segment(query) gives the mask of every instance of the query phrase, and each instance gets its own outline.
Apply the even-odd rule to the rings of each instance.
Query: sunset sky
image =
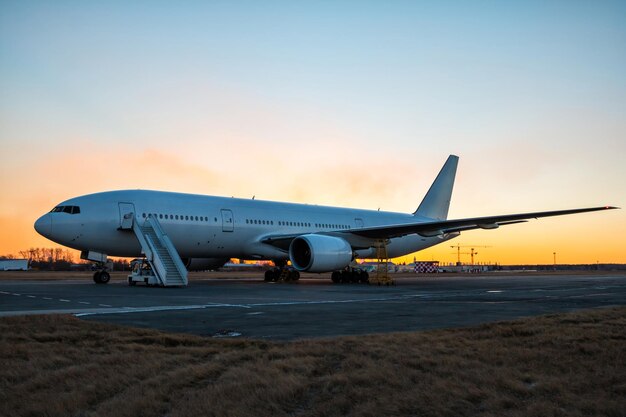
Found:
[[[315,2],[233,1],[176,2],[2,1],[0,13],[0,256],[33,247],[55,246],[32,229],[36,218],[63,200],[78,195],[114,189],[140,188],[376,209],[413,213],[449,153],[461,156],[449,218],[608,205],[626,206],[626,1],[427,2],[319,1]],[[467,232],[452,242],[417,254],[417,259],[456,261],[451,244],[490,246],[478,251],[477,262],[552,264],[554,251],[559,263],[626,262],[626,209],[537,220],[492,231]]]

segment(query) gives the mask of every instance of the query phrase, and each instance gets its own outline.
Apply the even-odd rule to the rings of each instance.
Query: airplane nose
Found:
[[[52,232],[52,220],[50,214],[46,214],[42,216],[35,222],[34,227],[37,232],[43,236],[49,238]]]

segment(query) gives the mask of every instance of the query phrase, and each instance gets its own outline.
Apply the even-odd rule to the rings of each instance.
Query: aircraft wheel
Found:
[[[98,284],[102,283],[101,280],[101,271],[96,271],[93,275],[93,281]]]
[[[291,274],[290,273],[292,281],[298,281],[300,279],[300,275],[299,271],[295,270],[293,270]]]
[[[273,281],[273,270],[266,270],[264,276],[264,281],[267,282]]]
[[[130,278],[128,278],[128,285],[131,286],[136,286],[136,281],[135,281]]]
[[[282,270],[278,268],[275,268],[270,270],[271,281],[274,282],[278,282],[280,279],[282,272]]]
[[[100,274],[100,281],[99,283],[103,284],[107,284],[110,280],[110,275],[108,272],[104,271],[103,270]]]

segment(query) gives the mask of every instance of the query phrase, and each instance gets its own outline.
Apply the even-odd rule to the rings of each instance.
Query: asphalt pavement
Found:
[[[0,316],[28,314],[74,314],[82,319],[208,336],[242,337],[282,340],[457,327],[557,312],[561,312],[626,304],[626,274],[607,275],[582,274],[562,275],[501,275],[442,277],[438,275],[400,278],[395,286],[383,287],[360,284],[332,284],[329,280],[305,279],[289,284],[266,283],[261,279],[206,279],[193,281],[186,288],[167,288],[129,287],[123,280],[112,280],[108,285],[96,285],[90,280],[0,280]]]

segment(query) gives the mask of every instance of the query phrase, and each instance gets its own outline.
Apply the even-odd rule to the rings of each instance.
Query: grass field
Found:
[[[33,316],[0,318],[0,416],[343,416],[422,416],[626,416],[626,307],[545,316],[460,329],[276,343],[262,341],[213,339],[83,321],[70,316]]]

